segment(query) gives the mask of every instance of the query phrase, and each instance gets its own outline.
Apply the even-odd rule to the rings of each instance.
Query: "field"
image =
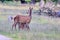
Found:
[[[8,17],[9,15],[14,16],[18,14],[20,14],[24,15],[22,14],[26,15],[27,8],[26,6],[26,10],[24,9],[20,9],[18,8],[14,9],[14,7],[10,8],[6,7],[7,8],[4,7],[3,9],[0,5],[0,34],[7,36],[11,38],[13,39],[11,40],[60,40],[60,18],[55,18],[41,15],[41,16],[34,13],[35,10],[33,10],[31,23],[30,23],[29,27],[30,25],[30,31],[24,30],[18,30],[18,28],[17,26],[17,30],[13,30],[13,32],[11,29],[11,25],[13,24],[13,20],[11,23],[8,19]],[[20,6],[20,8],[21,8],[21,7]]]

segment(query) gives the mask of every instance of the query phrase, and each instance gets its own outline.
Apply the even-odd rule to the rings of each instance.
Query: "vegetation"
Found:
[[[19,0],[15,0],[17,1],[21,1],[21,3],[25,3],[23,2],[28,3],[32,1],[34,3],[42,1],[40,0],[23,0],[25,1]],[[1,2],[10,1],[14,1],[12,0],[0,0]],[[57,5],[58,0],[51,0],[51,1],[56,3]],[[47,1],[48,0],[44,0],[46,4]]]
[[[47,18],[41,17],[40,16],[34,17],[32,18],[32,23],[35,23],[36,22],[37,25],[37,28],[35,28],[35,26],[33,27],[33,25],[35,25],[35,24],[31,25],[32,26],[32,31],[27,32],[27,31],[20,30],[20,31],[18,30],[18,31],[14,30],[12,32],[10,28],[11,28],[11,25],[8,23],[7,18],[8,15],[11,15],[9,13],[14,13],[16,15],[14,12],[15,11],[11,12],[11,10],[7,12],[6,10],[5,12],[2,12],[2,14],[4,13],[5,14],[8,13],[8,15],[7,16],[0,15],[0,34],[3,34],[3,35],[13,38],[13,40],[36,40],[37,39],[37,40],[59,40],[60,39],[60,30],[59,30],[60,28],[58,26],[60,26],[60,22],[58,20],[57,21],[55,20],[55,21],[53,19],[50,21],[50,19]],[[10,2],[7,2],[7,1],[13,1],[13,0],[0,0],[0,1],[2,1],[2,2],[7,2],[7,4]],[[53,26],[51,27],[51,25],[48,25],[50,22],[51,24],[58,25],[58,26],[55,27],[55,26]],[[57,0],[52,0],[52,1],[57,3]],[[44,30],[46,26],[47,23],[47,26],[48,26],[46,30]],[[25,1],[30,2],[31,0],[25,0]],[[36,0],[35,2],[39,2],[40,0]],[[44,29],[41,29],[41,26],[44,28]],[[13,2],[10,3],[12,5]],[[41,23],[38,25],[37,23]],[[46,2],[46,0],[44,0]],[[39,17],[41,18],[39,19]],[[48,29],[49,27],[50,29]],[[8,8],[8,7],[5,7]],[[17,9],[16,12],[17,12]],[[35,30],[38,30],[38,31]],[[59,25],[58,24],[59,23]],[[15,10],[15,9],[14,9]],[[41,25],[40,24],[41,24]],[[40,26],[39,26],[40,25]],[[38,27],[39,27],[39,28]],[[51,28],[50,28],[51,27]],[[33,29],[34,28],[34,29]],[[42,30],[42,31],[41,31]],[[38,32],[39,31],[39,32]]]
[[[60,39],[60,33],[59,33],[60,31],[57,29],[58,27],[56,28],[52,26],[52,28],[51,29],[48,29],[49,27],[51,27],[51,25],[48,26],[48,28],[45,30],[37,27],[41,27],[41,25],[40,26],[36,26],[37,28],[35,28],[35,25],[33,30],[31,29],[32,31],[27,32],[29,31],[21,30],[19,31],[19,30],[16,31],[16,30],[13,30],[13,31],[10,28],[11,28],[11,25],[9,25],[7,20],[5,21],[6,17],[4,18],[3,17],[0,17],[0,19],[3,18],[3,20],[0,21],[0,34],[7,36],[13,39],[13,40],[35,40],[35,39],[42,40],[44,39],[45,40],[46,39],[46,40],[55,40],[55,39],[57,40]],[[50,20],[48,20],[48,18],[40,17],[39,19],[38,17],[34,17],[32,18],[32,21],[36,22],[36,23],[39,23],[37,21],[39,21],[41,24],[45,25],[45,24],[50,22]],[[45,26],[42,26],[44,28]],[[2,24],[3,22],[4,24]],[[38,31],[36,31],[38,29]],[[41,29],[40,31],[39,29]],[[32,27],[33,28],[33,26]],[[5,13],[5,12],[4,12]],[[52,23],[53,23],[53,22]],[[47,24],[48,25],[48,24]],[[55,24],[56,25],[56,24]],[[60,24],[59,25],[60,25]],[[41,31],[42,30],[42,31]]]
[[[18,32],[16,30],[14,34],[11,30],[12,33],[5,32],[1,31],[3,32],[0,32],[0,34],[4,35],[13,39],[14,40],[28,40],[39,39],[37,40],[44,39],[45,37],[46,40],[49,39],[47,40],[52,39],[50,40],[54,39],[52,40],[59,39],[60,38],[60,34],[54,33],[50,33],[38,32],[33,32],[29,31],[31,32],[24,31]]]
[[[56,5],[58,2],[58,0],[52,0],[50,1],[55,2]]]

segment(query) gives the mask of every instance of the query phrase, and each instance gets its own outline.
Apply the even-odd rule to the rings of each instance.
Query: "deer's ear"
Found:
[[[29,9],[33,9],[33,7],[29,7]]]

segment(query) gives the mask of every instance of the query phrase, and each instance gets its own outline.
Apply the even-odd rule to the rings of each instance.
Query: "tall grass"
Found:
[[[11,23],[8,21],[9,12],[11,12],[12,14],[10,14],[11,16],[15,11],[14,12],[11,12],[11,11],[6,12],[8,13],[8,15],[0,15],[0,34],[6,35],[4,35],[13,38],[13,40],[60,40],[60,25],[57,25],[59,21],[58,20],[55,19],[55,20],[51,18],[48,18],[44,16],[43,18],[42,16],[33,15],[32,18],[31,22],[29,26],[30,26],[30,31],[26,31],[26,30],[11,30],[11,27],[13,23]],[[3,13],[6,13],[5,11],[4,12],[2,11]],[[56,22],[57,20],[58,22]],[[54,23],[53,25],[52,23]],[[16,12],[17,12],[17,11]],[[17,13],[16,13],[17,14]]]

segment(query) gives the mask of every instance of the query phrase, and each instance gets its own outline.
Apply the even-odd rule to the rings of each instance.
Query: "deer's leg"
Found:
[[[25,24],[27,29],[30,30],[29,25],[27,22],[26,24]]]
[[[15,22],[12,26],[12,31],[14,26],[16,31],[16,28],[17,22],[16,24]]]
[[[18,27],[19,31],[21,27],[21,23],[19,22],[18,22]]]
[[[16,29],[17,22],[15,25],[15,31]]]
[[[13,28],[15,24],[12,25],[12,31],[13,29]]]
[[[19,31],[21,27],[23,29],[24,28],[24,24],[19,22],[18,23],[18,27]]]
[[[24,23],[21,23],[21,28],[24,29]]]

